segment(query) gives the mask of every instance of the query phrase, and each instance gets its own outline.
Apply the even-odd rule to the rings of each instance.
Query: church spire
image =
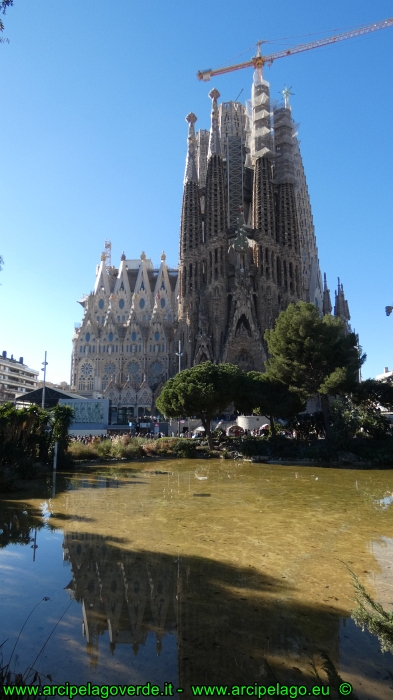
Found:
[[[340,278],[338,278],[338,288],[335,294],[335,300],[334,315],[342,320],[345,326],[348,331],[350,330],[350,323],[349,325],[350,317],[348,303],[345,298],[343,285],[340,282]]]
[[[212,100],[211,126],[206,181],[205,216],[205,242],[212,238],[226,233],[227,226],[226,213],[226,193],[223,164],[220,145],[219,126],[219,120],[217,100],[220,95],[216,88],[210,91],[209,96]]]
[[[188,145],[184,183],[181,220],[180,243],[180,260],[183,261],[186,256],[201,242],[202,234],[201,212],[196,160],[195,135],[194,125],[197,119],[194,113],[189,113],[186,118],[189,125],[188,136]]]
[[[197,120],[197,118],[195,114],[191,112],[186,116],[186,120],[189,124],[188,139],[188,147],[184,180],[184,185],[188,182],[198,182],[197,170],[196,163],[196,147],[195,130],[194,125]]]
[[[212,101],[211,125],[208,156],[208,160],[214,155],[220,155],[221,153],[220,143],[219,122],[219,116],[218,105],[217,101],[220,96],[219,92],[215,87],[209,92],[209,96]]]
[[[331,314],[332,308],[331,300],[330,295],[330,290],[328,289],[326,273],[324,273],[324,278],[323,299],[323,316]]]

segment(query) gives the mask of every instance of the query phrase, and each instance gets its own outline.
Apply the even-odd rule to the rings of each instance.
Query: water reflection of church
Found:
[[[108,631],[111,649],[115,650],[117,644],[132,644],[134,655],[138,653],[139,646],[145,644],[149,632],[156,634],[156,651],[160,654],[163,634],[177,631],[177,569],[175,565],[165,566],[159,554],[155,560],[153,554],[147,561],[145,555],[118,549],[106,541],[104,537],[96,534],[66,533],[64,540],[64,558],[70,562],[74,577],[67,588],[75,599],[82,604],[83,624],[83,633],[87,641],[87,649],[93,665],[98,661],[98,642],[100,635]]]
[[[99,639],[107,631],[111,650],[115,655],[117,645],[131,645],[136,656],[150,633],[155,635],[157,655],[165,644],[164,636],[169,633],[177,635],[179,686],[186,688],[192,683],[238,683],[252,680],[267,681],[264,659],[269,656],[269,665],[283,682],[299,682],[299,673],[292,671],[296,664],[302,666],[303,681],[307,680],[310,656],[324,648],[334,662],[338,662],[339,617],[331,612],[291,600],[285,582],[279,582],[262,573],[196,557],[180,557],[162,553],[130,551],[121,547],[113,540],[90,533],[66,532],[64,540],[64,557],[71,564],[72,580],[66,589],[82,605],[83,627],[92,668],[98,665]]]

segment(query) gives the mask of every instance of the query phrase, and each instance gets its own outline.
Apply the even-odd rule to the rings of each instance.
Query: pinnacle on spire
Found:
[[[332,310],[332,307],[330,295],[330,290],[328,289],[326,273],[324,273],[324,279],[323,300],[323,308],[322,306],[323,315],[330,315]]]
[[[338,290],[335,295],[335,302],[334,315],[338,317],[343,321],[345,325],[347,330],[350,330],[349,322],[350,318],[348,303],[345,297],[344,292],[343,285],[340,281],[340,278],[338,278]]]
[[[194,124],[198,120],[195,114],[191,112],[186,116],[186,120],[189,124],[188,137],[188,147],[184,180],[184,185],[188,182],[198,182],[196,162],[195,132]]]
[[[215,87],[209,92],[209,96],[212,101],[211,125],[208,156],[208,160],[214,155],[221,155],[220,141],[219,124],[219,117],[218,106],[217,101],[220,96],[219,92]]]

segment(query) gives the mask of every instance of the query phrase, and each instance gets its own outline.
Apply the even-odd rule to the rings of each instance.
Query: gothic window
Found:
[[[281,262],[279,256],[277,256],[276,259],[276,266],[277,282],[280,286],[282,282],[281,275]]]
[[[130,376],[130,381],[139,382],[141,382],[142,378],[142,374],[140,365],[137,361],[133,360],[127,364],[126,369],[127,372]]]
[[[122,309],[123,309],[125,304],[124,299],[120,299],[119,302],[119,308]],[[121,288],[123,287],[124,290],[123,284],[122,282],[122,286]]]
[[[284,285],[286,291],[288,287],[287,274],[287,265],[285,260],[284,259],[283,265],[284,281]]]
[[[116,370],[116,366],[114,362],[106,362],[103,368],[104,374],[105,375],[109,377],[110,379],[115,376]]]
[[[149,383],[154,391],[159,384],[164,378],[165,373],[164,366],[162,362],[156,359],[150,366],[149,379]]]
[[[242,314],[242,315],[239,319],[236,326],[235,336],[238,337],[247,337],[245,336],[251,337],[251,330],[249,322],[245,314]]]
[[[94,376],[93,375],[93,366],[88,362],[84,362],[81,367],[80,370],[80,374],[85,378]]]
[[[192,267],[192,263],[190,263],[189,268],[189,284],[190,292],[192,292],[192,275],[193,271]]]
[[[160,289],[165,291],[165,288],[164,279],[161,284],[161,285]]]

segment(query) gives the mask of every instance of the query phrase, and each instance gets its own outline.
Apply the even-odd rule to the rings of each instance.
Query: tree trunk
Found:
[[[321,401],[321,405],[324,421],[325,431],[325,435],[327,441],[329,439],[330,417],[330,410],[328,396],[325,394],[319,394]]]
[[[212,450],[214,449],[213,440],[211,433],[210,418],[205,416],[202,416],[201,418],[203,426],[205,430],[206,436],[208,441],[209,449]]]
[[[271,431],[272,436],[274,437],[276,436],[276,432],[274,422],[274,416],[270,415],[269,418],[270,425]]]

